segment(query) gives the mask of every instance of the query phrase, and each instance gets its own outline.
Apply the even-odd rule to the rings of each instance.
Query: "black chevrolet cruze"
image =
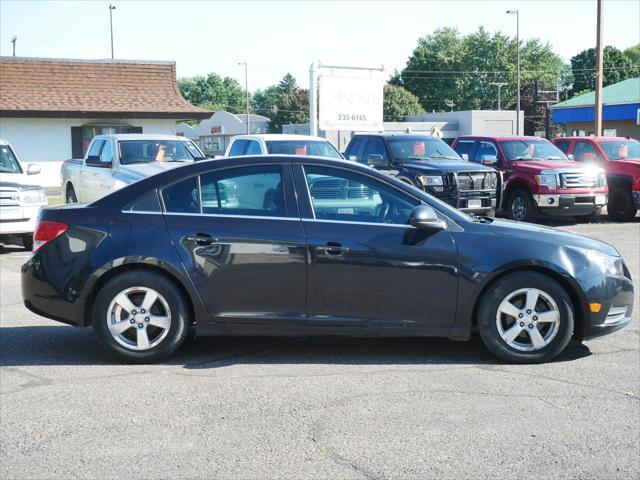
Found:
[[[158,361],[169,356],[191,335],[291,335],[440,336],[467,340],[476,329],[489,349],[497,356],[509,362],[545,362],[562,352],[571,338],[586,339],[615,331],[630,321],[634,295],[630,273],[616,249],[601,242],[539,226],[468,216],[411,186],[368,167],[341,160],[269,156],[212,160],[184,166],[147,178],[88,205],[69,205],[42,209],[34,239],[34,254],[22,267],[22,287],[25,306],[39,315],[77,326],[92,326],[99,344],[122,360],[137,363]]]

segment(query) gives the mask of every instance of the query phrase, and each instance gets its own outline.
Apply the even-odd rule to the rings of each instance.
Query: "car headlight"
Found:
[[[46,202],[46,197],[43,189],[39,188],[35,189],[24,190],[20,192],[21,202],[29,204],[40,204]]]
[[[430,176],[420,175],[422,176],[417,176],[417,179],[420,184],[424,186],[443,186],[443,180],[442,176]]]
[[[596,265],[603,271],[607,274],[617,276],[624,276],[624,269],[623,262],[621,257],[616,257],[599,253],[594,251],[590,251],[587,256],[590,262]]]
[[[552,190],[557,188],[557,176],[554,174],[542,174],[540,175],[535,175],[535,181],[540,185],[545,185]]]
[[[497,174],[492,173],[485,175],[485,183],[484,187],[485,189],[489,189],[489,188],[493,189],[497,188],[498,183],[497,182]]]
[[[606,173],[603,172],[598,174],[598,187],[604,187],[608,184],[607,183]]]

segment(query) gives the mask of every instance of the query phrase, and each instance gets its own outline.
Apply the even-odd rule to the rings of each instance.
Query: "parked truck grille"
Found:
[[[497,174],[493,172],[484,172],[480,173],[470,172],[461,172],[457,174],[458,188],[461,191],[493,190],[495,190],[497,186]]]
[[[344,199],[369,198],[373,196],[373,191],[368,187],[359,183],[348,181],[341,179],[324,179],[317,180],[312,183],[310,188],[312,197],[316,199]]]
[[[596,174],[585,172],[573,172],[571,173],[562,173],[560,174],[562,186],[565,188],[598,188],[598,178]]]
[[[12,189],[2,188],[0,191],[0,207],[9,206],[20,206],[20,200],[19,191],[16,189]]]

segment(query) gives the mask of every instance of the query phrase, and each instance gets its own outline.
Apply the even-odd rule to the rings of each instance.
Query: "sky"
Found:
[[[248,62],[249,91],[277,83],[286,72],[292,73],[303,87],[309,86],[309,64],[319,61],[324,64],[373,67],[385,66],[385,77],[402,68],[416,46],[418,39],[441,27],[452,26],[464,34],[474,32],[482,25],[490,32],[498,31],[515,36],[516,16],[505,14],[506,9],[518,9],[520,13],[520,33],[522,39],[537,38],[552,45],[555,52],[566,61],[581,50],[596,46],[596,0],[560,0],[336,1],[226,1],[112,0],[115,59],[176,61],[178,77],[202,75],[212,72],[235,78],[244,86],[244,67],[237,62]],[[17,56],[91,59],[110,58],[109,1],[54,1],[0,0],[0,55],[12,55],[11,37],[17,35]],[[624,49],[640,42],[640,0],[604,0],[604,43]]]

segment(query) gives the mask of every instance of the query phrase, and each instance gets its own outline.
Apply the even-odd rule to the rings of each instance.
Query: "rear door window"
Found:
[[[229,155],[230,156],[240,156],[245,154],[245,152],[247,145],[248,141],[243,139],[239,139],[234,141],[230,150]]]
[[[170,213],[200,213],[199,197],[197,185],[197,178],[194,176],[178,182],[163,189],[162,194],[163,203],[166,211]]]

